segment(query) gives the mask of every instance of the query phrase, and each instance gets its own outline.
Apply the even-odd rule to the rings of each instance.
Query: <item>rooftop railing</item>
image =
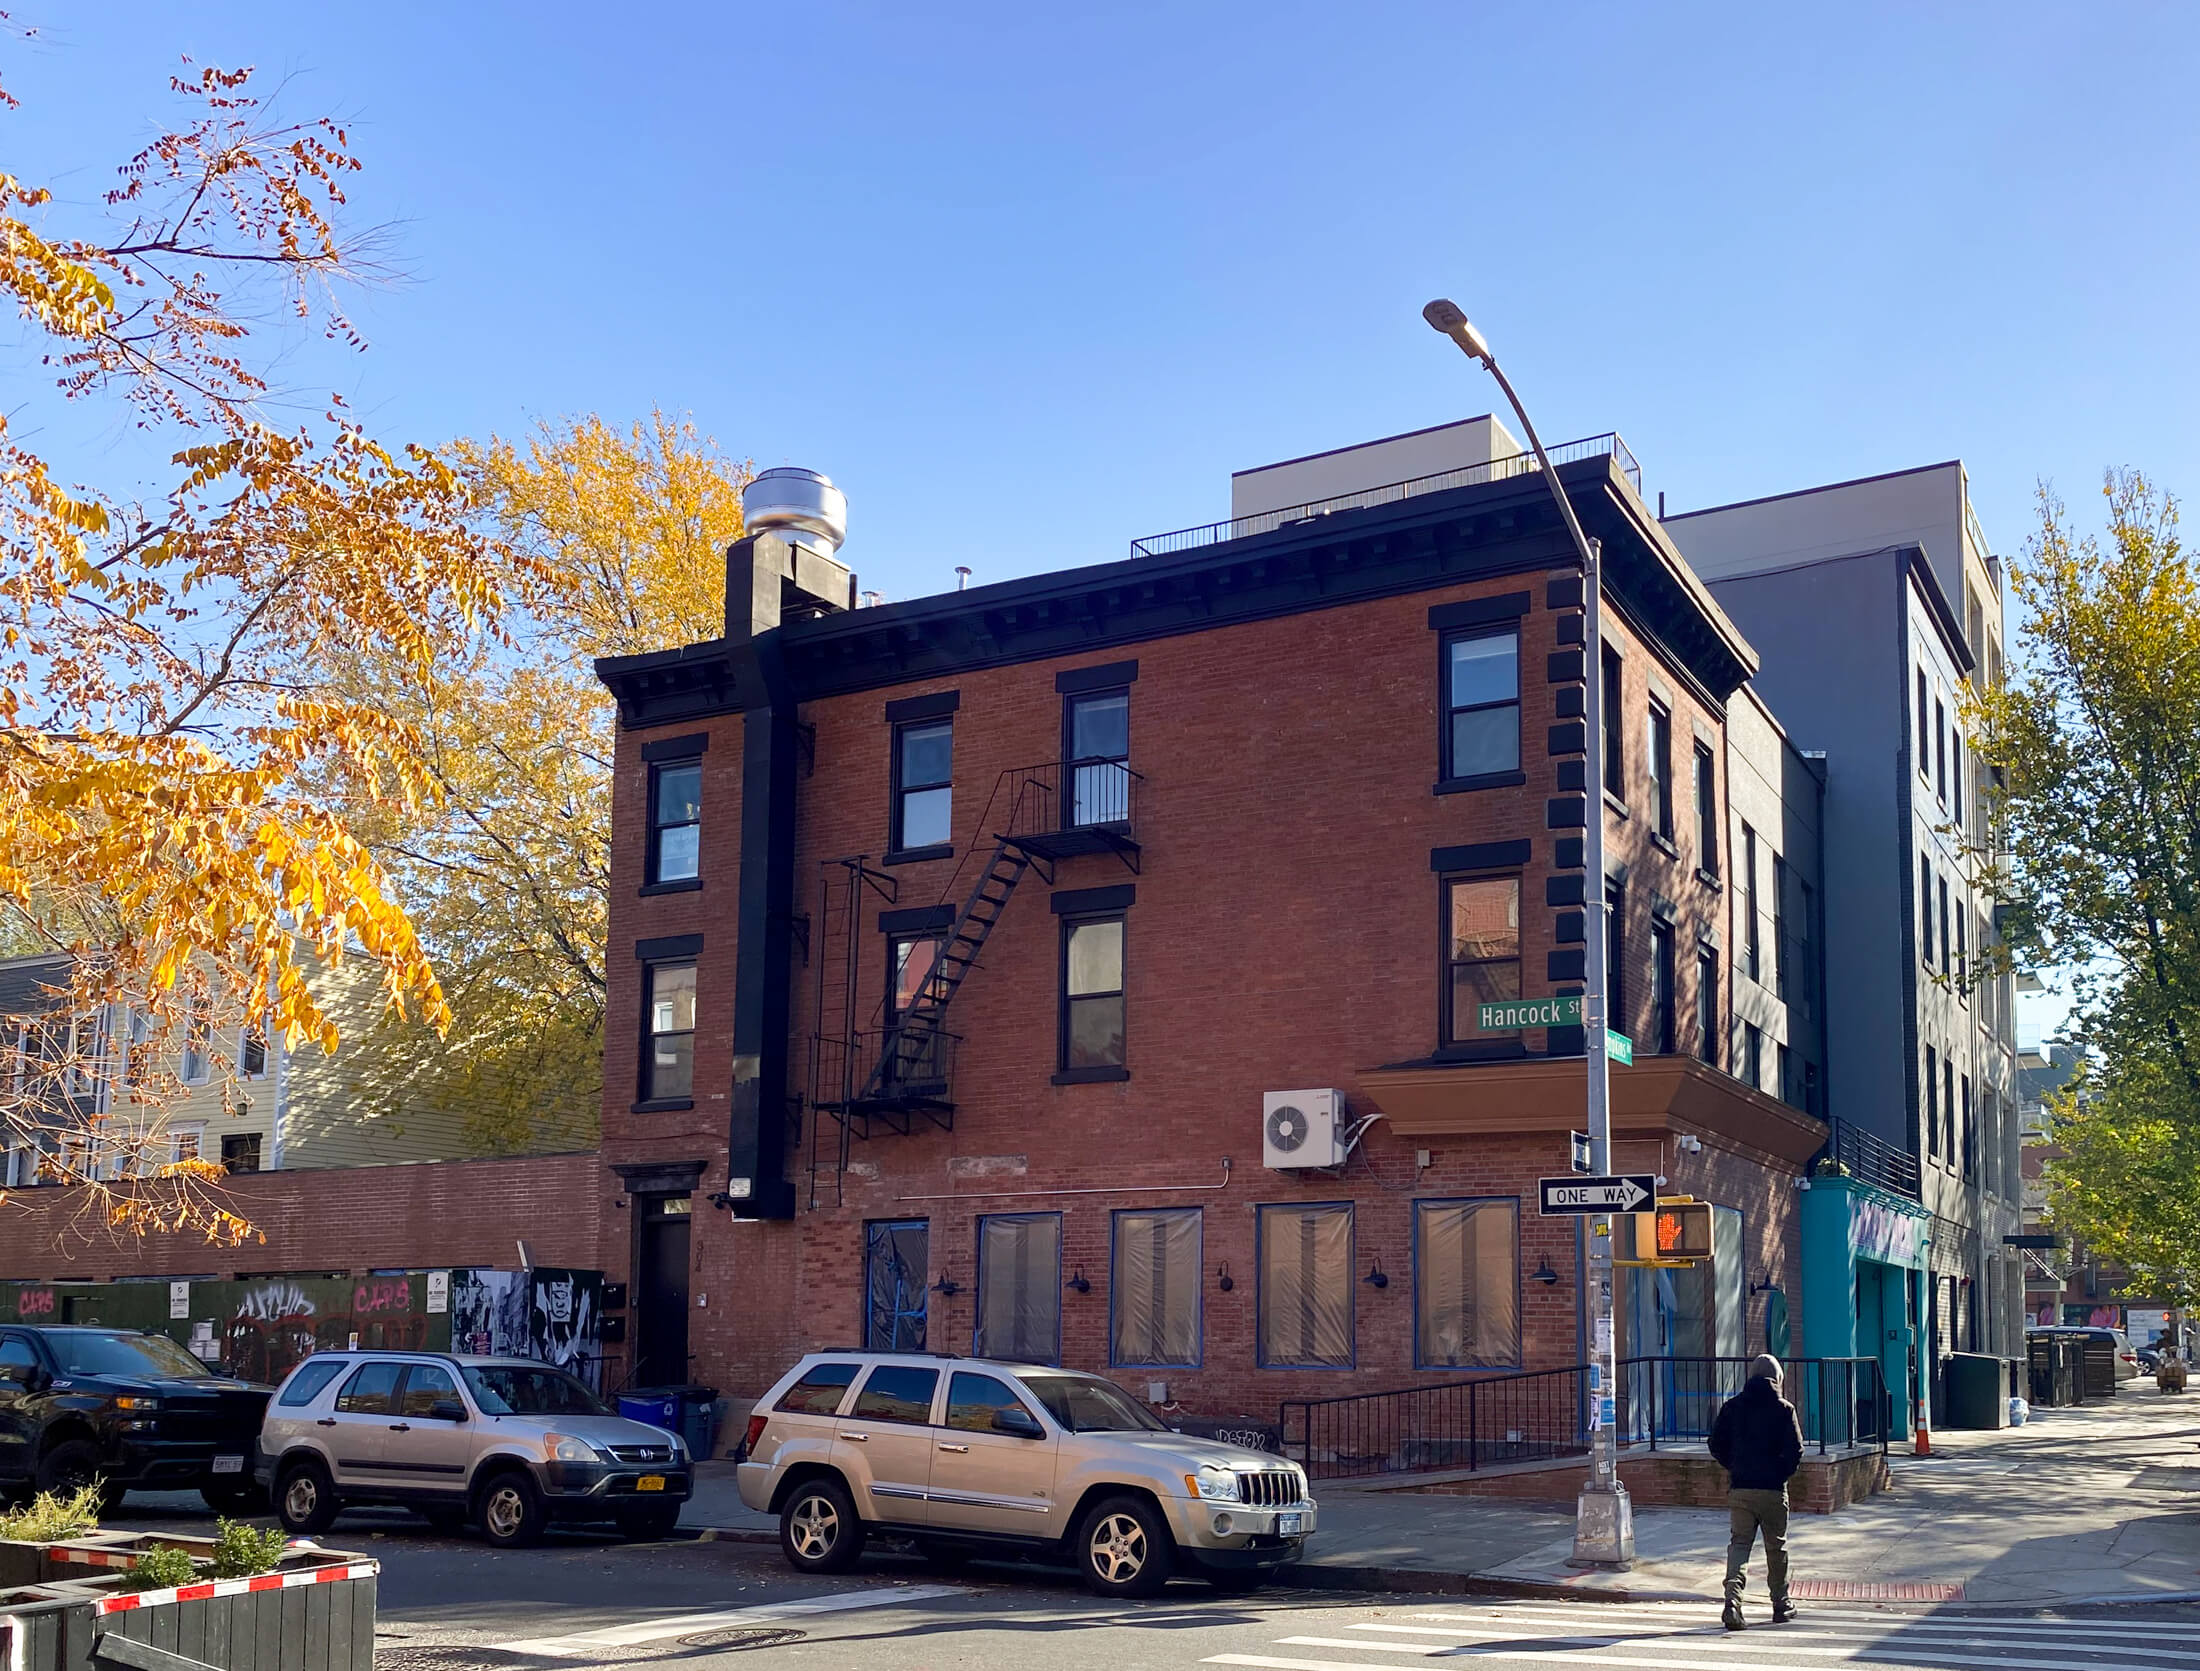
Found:
[[[1525,474],[1540,468],[1533,452],[1521,452],[1479,464],[1247,516],[1145,537],[1132,541],[1132,557],[1158,557],[1261,534],[1335,514],[1389,504],[1411,498]],[[1554,466],[1603,455],[1614,458],[1639,494],[1642,469],[1617,433],[1606,433],[1553,446],[1548,452]]]

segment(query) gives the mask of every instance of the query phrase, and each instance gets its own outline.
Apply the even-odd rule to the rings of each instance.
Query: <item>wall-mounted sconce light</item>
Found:
[[[1747,1291],[1751,1296],[1761,1292],[1777,1292],[1778,1288],[1771,1278],[1768,1270],[1761,1281],[1750,1286]]]
[[[932,1287],[932,1291],[945,1296],[952,1296],[960,1292],[960,1286],[944,1270]]]
[[[1223,1261],[1219,1267],[1217,1282],[1218,1289],[1226,1293],[1234,1290],[1235,1285],[1228,1261]]]
[[[1547,1258],[1540,1259],[1537,1270],[1531,1274],[1531,1280],[1547,1286],[1556,1284],[1559,1280],[1559,1274],[1550,1267]]]
[[[1076,1268],[1075,1274],[1065,1284],[1065,1289],[1074,1291],[1080,1294],[1086,1294],[1090,1292],[1091,1284],[1082,1271],[1081,1266]]]
[[[1381,1267],[1379,1257],[1373,1257],[1369,1273],[1362,1279],[1365,1284],[1378,1289],[1387,1288],[1390,1279]]]

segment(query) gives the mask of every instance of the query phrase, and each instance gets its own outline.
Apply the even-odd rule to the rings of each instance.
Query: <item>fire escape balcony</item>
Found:
[[[919,1118],[952,1130],[954,1057],[961,1038],[918,1019],[893,1028],[857,1031],[846,1039],[818,1037],[816,1107],[846,1122],[856,1136],[867,1136],[879,1129],[907,1136]]]
[[[1140,868],[1141,847],[1137,837],[1137,805],[1142,776],[1118,758],[1071,759],[1017,769],[1003,775],[1003,786],[1011,789],[1008,826],[997,835],[1035,858],[1051,861],[1098,853],[1114,854],[1135,874]]]

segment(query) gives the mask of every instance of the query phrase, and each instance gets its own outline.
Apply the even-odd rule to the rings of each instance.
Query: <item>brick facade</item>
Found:
[[[1513,1130],[1397,1131],[1379,1070],[1428,1066],[1470,1113],[1479,1066],[1442,1051],[1443,851],[1475,847],[1474,867],[1519,874],[1521,992],[1531,997],[1580,988],[1580,809],[1595,802],[1598,764],[1580,732],[1579,586],[1533,495],[1521,493],[1504,529],[1532,557],[1382,595],[1300,603],[1253,619],[1096,640],[1089,649],[967,664],[803,698],[795,823],[790,1220],[751,1221],[706,1200],[725,1177],[735,948],[743,715],[652,719],[634,699],[619,741],[604,1129],[609,1182],[605,1267],[624,1276],[633,1258],[620,1179],[646,1163],[697,1163],[688,1336],[696,1376],[734,1394],[758,1391],[803,1349],[862,1341],[865,1225],[876,1220],[928,1221],[928,1342],[968,1350],[976,1306],[977,1219],[993,1213],[1060,1212],[1062,1293],[1062,1358],[1203,1413],[1273,1419],[1278,1401],[1458,1377],[1415,1367],[1413,1202],[1471,1197],[1518,1201],[1519,1368],[1582,1361],[1581,1241],[1576,1221],[1536,1216],[1535,1179],[1568,1170],[1567,1117],[1559,1103]],[[889,969],[878,913],[960,902],[980,876],[1023,768],[1063,758],[1062,673],[1136,657],[1129,698],[1138,870],[1101,851],[1025,875],[952,1007],[954,1124],[852,1142],[842,1168],[840,1123],[800,1094],[820,1001],[844,979],[849,928],[826,895],[834,861],[859,854],[892,879],[893,901],[867,894],[853,930],[856,1026],[877,1027]],[[1691,1048],[1698,946],[1711,948],[1726,1016],[1728,899],[1694,852],[1692,746],[1701,738],[1724,774],[1723,702],[1634,609],[1608,609],[1607,634],[1622,652],[1626,787],[1608,818],[1609,868],[1625,877],[1623,1026],[1650,1057],[1649,960],[1653,916],[1676,937],[1675,1042]],[[1743,1283],[1800,1290],[1794,1190],[1813,1124],[1755,1093],[1689,1081],[1696,1102],[1627,1124],[1614,1163],[1743,1211]],[[1263,1368],[1257,1363],[1260,1204],[1331,1202],[1353,1206],[1351,1368]],[[1118,1210],[1201,1207],[1199,1362],[1191,1367],[1110,1366],[1111,1222]],[[1453,605],[1519,624],[1519,780],[1456,790],[1440,781],[1440,615]],[[1049,894],[1112,886],[1136,890],[1125,912],[1126,1077],[1114,1082],[1057,1083],[1061,926]],[[954,691],[952,854],[888,865],[893,701]],[[636,1110],[641,979],[630,941],[700,933],[693,1107]],[[643,896],[648,744],[707,729],[701,888]],[[1378,1117],[1337,1176],[1262,1167],[1262,1092],[1320,1086],[1345,1091],[1352,1117]],[[1672,711],[1672,836],[1653,829],[1644,742],[1652,696]],[[986,589],[954,600],[990,633],[1009,612]],[[1523,1034],[1527,1062],[1566,1053],[1564,1033]],[[1764,1344],[1763,1295],[1749,1294],[1748,1349]]]

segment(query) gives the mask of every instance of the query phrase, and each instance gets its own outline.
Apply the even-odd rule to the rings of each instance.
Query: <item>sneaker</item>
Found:
[[[1725,1604],[1720,1620],[1727,1631],[1740,1631],[1746,1628],[1746,1621],[1738,1599],[1728,1599]]]
[[[1784,1599],[1774,1604],[1772,1619],[1775,1624],[1782,1624],[1793,1621],[1798,1616],[1797,1610],[1791,1602]]]

